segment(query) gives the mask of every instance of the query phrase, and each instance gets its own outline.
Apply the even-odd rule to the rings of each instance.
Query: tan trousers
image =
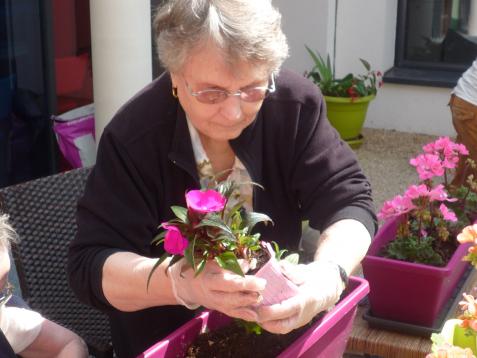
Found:
[[[452,94],[449,104],[451,110],[453,125],[457,133],[456,141],[465,145],[469,152],[469,157],[473,159],[477,164],[477,106],[474,105]],[[474,174],[474,179],[477,179],[477,169],[469,168],[465,169],[465,160],[461,160],[457,169],[452,184],[457,185],[465,184],[466,178],[469,174]]]

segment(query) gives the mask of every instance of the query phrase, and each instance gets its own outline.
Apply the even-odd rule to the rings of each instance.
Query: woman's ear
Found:
[[[177,88],[178,79],[178,75],[172,72],[170,72],[170,74],[172,85],[173,88]]]

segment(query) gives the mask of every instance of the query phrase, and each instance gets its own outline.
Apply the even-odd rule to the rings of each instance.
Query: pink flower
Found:
[[[422,154],[410,160],[411,165],[415,166],[421,180],[431,179],[436,176],[442,176],[444,173],[444,169],[438,155],[432,154]]]
[[[455,144],[455,147],[456,151],[462,155],[467,155],[470,153],[464,144]]]
[[[442,161],[442,166],[449,169],[453,169],[458,165],[460,155],[467,155],[468,151],[464,145],[455,143],[450,140],[449,137],[440,137],[434,142],[427,144],[423,147],[424,152],[428,154],[435,155],[439,156]]]
[[[189,242],[186,238],[182,236],[182,234],[179,229],[175,226],[164,223],[163,222],[162,227],[167,230],[164,241],[164,247],[165,251],[173,255],[184,255],[184,252],[187,247]]]
[[[441,204],[439,208],[445,220],[453,222],[456,222],[457,220],[456,214],[445,206],[444,204]]]
[[[218,192],[214,190],[209,189],[204,191],[200,190],[191,190],[186,194],[186,198],[187,206],[194,211],[200,213],[205,213],[221,211],[224,207],[226,203],[226,198]]]
[[[458,200],[459,199],[453,198],[449,198],[447,192],[442,184],[439,184],[431,190],[429,191],[429,195],[430,201],[445,201],[454,202]]]
[[[410,211],[416,207],[412,202],[411,198],[406,196],[398,195],[391,200],[384,203],[382,208],[377,215],[379,219],[386,219],[390,217],[397,216]]]
[[[409,186],[404,195],[405,197],[409,197],[411,199],[416,199],[420,197],[427,196],[428,196],[429,192],[427,187],[424,183],[419,185],[413,185]]]

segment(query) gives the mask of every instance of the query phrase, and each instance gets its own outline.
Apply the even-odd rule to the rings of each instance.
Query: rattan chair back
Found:
[[[106,315],[78,301],[68,284],[66,273],[67,255],[68,245],[77,232],[75,216],[77,201],[83,192],[86,180],[90,172],[90,168],[81,168],[0,189],[0,195],[3,199],[4,210],[10,217],[10,221],[20,237],[19,243],[13,246],[12,250],[19,277],[23,297],[30,307],[52,320],[74,331],[84,339],[93,355],[97,357],[112,356],[110,329]]]

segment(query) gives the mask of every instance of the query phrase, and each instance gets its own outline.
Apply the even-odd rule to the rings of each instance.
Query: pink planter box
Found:
[[[277,357],[282,358],[309,357],[335,358],[341,357],[345,350],[347,340],[352,328],[353,320],[355,316],[358,302],[369,292],[369,286],[366,280],[359,278],[351,277],[346,296],[329,312],[312,326],[299,338]],[[206,311],[181,327],[137,357],[144,358],[172,358],[183,357],[188,347],[194,340],[198,334],[206,329],[214,330],[229,323],[231,319],[215,311]]]
[[[376,256],[382,247],[394,238],[398,223],[398,218],[387,222],[380,228],[371,245],[367,255],[362,263],[364,276],[369,281],[370,287],[369,299],[372,315],[376,317],[423,326],[432,326],[446,302],[450,299],[454,290],[465,271],[468,263],[461,260],[467,252],[468,245],[460,245],[446,267],[437,267],[421,264],[417,264]]]

